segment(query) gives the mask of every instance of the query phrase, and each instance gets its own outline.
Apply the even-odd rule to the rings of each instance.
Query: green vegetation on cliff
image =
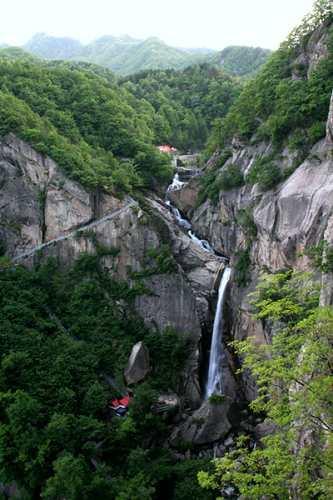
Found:
[[[156,140],[161,143],[168,142],[184,151],[188,149],[197,150],[205,145],[209,133],[216,119],[225,116],[240,91],[240,84],[221,70],[205,64],[190,67],[182,71],[151,71],[138,73],[123,81],[123,86],[137,98],[149,103],[153,108],[156,114],[156,119],[153,125]]]
[[[167,498],[177,500],[206,498],[195,479],[197,472],[208,465],[202,460],[176,464],[168,451],[161,446],[170,431],[166,420],[152,413],[151,406],[160,390],[177,390],[186,353],[186,342],[183,336],[169,330],[159,335],[149,331],[134,311],[133,301],[142,291],[140,287],[131,288],[124,282],[115,281],[103,267],[98,257],[83,254],[70,270],[60,271],[55,262],[51,261],[31,271],[20,267],[4,269],[0,271],[0,332],[1,354],[0,377],[0,481],[7,484],[15,481],[21,494],[27,499],[44,498],[93,499],[97,498],[122,500]],[[133,401],[126,419],[111,417],[108,403],[114,396],[119,397],[116,386],[122,387],[122,374],[133,344],[143,339],[150,352],[152,370],[146,381],[136,387]]]
[[[129,192],[142,187],[150,188],[167,182],[171,175],[170,159],[157,150],[156,145],[168,142],[183,150],[191,149],[196,150],[203,147],[213,123],[218,116],[225,116],[239,92],[240,88],[236,81],[218,70],[206,65],[192,67],[180,72],[171,70],[141,73],[118,83],[111,72],[103,68],[86,63],[42,62],[27,55],[19,49],[5,49],[0,52],[0,136],[12,132],[29,143],[38,151],[53,158],[68,174],[90,188],[101,187],[108,190]]]
[[[212,149],[226,145],[235,136],[243,142],[266,140],[271,141],[278,147],[289,141],[294,142],[297,137],[300,142],[299,147],[308,148],[324,136],[328,107],[333,85],[333,33],[331,25],[333,18],[333,8],[330,0],[317,0],[313,12],[290,36],[270,58],[255,78],[248,82],[225,118],[217,122],[211,138],[211,145]],[[311,35],[323,26],[321,36],[328,32],[328,53],[322,55],[321,60],[311,69],[304,61],[303,53]]]
[[[47,64],[22,57],[13,59],[6,57],[0,58],[0,136],[12,132],[28,142],[38,151],[51,157],[64,169],[67,174],[89,187],[99,186],[111,190],[130,191],[141,186],[152,186],[156,181],[166,182],[171,175],[168,157],[159,153],[153,144],[154,140],[153,124],[155,119],[154,112],[150,105],[143,100],[138,100],[122,87],[97,73],[94,68],[83,68],[78,65],[71,66],[64,63]]]
[[[257,72],[259,69],[267,60],[272,51],[258,47],[236,46],[228,46],[212,59],[218,64],[229,74],[237,76],[250,76]]]
[[[266,415],[266,423],[270,429],[261,446],[254,447],[250,436],[240,435],[237,447],[215,462],[215,471],[213,475],[203,472],[199,474],[201,485],[206,489],[233,486],[242,497],[255,500],[259,498],[301,498],[305,500],[331,498],[333,494],[332,476],[333,440],[333,402],[332,393],[333,375],[332,371],[333,355],[333,308],[318,308],[319,298],[318,288],[307,274],[287,271],[263,276],[252,299],[256,319],[263,321],[272,332],[271,343],[260,345],[253,339],[234,343],[234,347],[244,361],[243,370],[250,370],[258,385],[258,397],[251,404],[252,410],[260,416]]]

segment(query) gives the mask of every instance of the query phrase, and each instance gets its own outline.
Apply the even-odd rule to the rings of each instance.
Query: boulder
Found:
[[[180,407],[180,399],[177,394],[173,393],[168,393],[164,394],[160,394],[157,400],[154,404],[152,408],[153,412],[157,414],[164,414],[175,415],[179,411]]]
[[[180,443],[189,443],[196,446],[206,445],[220,440],[225,437],[231,428],[231,424],[228,419],[228,414],[230,403],[227,398],[222,403],[210,403],[209,401],[205,401],[202,406],[189,417],[180,427],[176,428],[170,439],[171,445],[176,447]]]
[[[137,383],[141,381],[145,378],[148,373],[150,369],[150,365],[149,352],[146,346],[140,341],[133,346],[128,362],[128,364],[125,370],[124,374],[127,384],[129,385]]]

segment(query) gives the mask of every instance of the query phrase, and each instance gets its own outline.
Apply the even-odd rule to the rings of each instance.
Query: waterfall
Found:
[[[168,193],[182,189],[186,182],[181,181],[178,173],[175,173],[174,177],[172,182],[167,189],[165,203],[169,208],[173,215],[178,225],[188,232],[188,236],[190,237],[192,241],[202,248],[204,250],[208,252],[215,253],[208,241],[199,239],[191,230],[192,226],[190,222],[187,219],[183,218],[180,212],[177,208],[173,206],[168,198]]]
[[[176,173],[173,179],[172,184],[168,187],[167,191],[172,191],[179,190],[184,186],[185,182],[180,181],[178,172]]]
[[[223,325],[223,309],[225,298],[225,294],[231,274],[231,268],[225,268],[220,284],[218,294],[218,301],[214,321],[212,338],[209,362],[209,369],[206,390],[206,398],[210,397],[215,392],[222,394],[222,379],[221,381],[222,374],[221,370],[222,360],[222,347]]]
[[[209,361],[209,367],[208,378],[206,388],[206,399],[216,392],[222,394],[222,359],[223,354],[222,349],[223,321],[223,309],[226,289],[231,275],[231,269],[227,267],[224,271],[220,284],[218,294],[218,300],[214,322]],[[173,206],[168,197],[169,192],[182,189],[186,182],[181,181],[177,172],[167,190],[165,202],[179,226],[186,230],[191,240],[207,252],[216,253],[208,241],[199,239],[191,230],[191,225],[189,221],[183,218],[179,210]]]
[[[192,231],[188,231],[188,234],[191,239],[204,250],[208,252],[214,253],[214,251],[207,240],[200,240]]]

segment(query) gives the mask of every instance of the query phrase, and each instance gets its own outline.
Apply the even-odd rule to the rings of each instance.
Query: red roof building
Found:
[[[160,152],[169,154],[173,154],[177,152],[177,149],[170,145],[164,144],[166,145],[163,145],[157,146]]]

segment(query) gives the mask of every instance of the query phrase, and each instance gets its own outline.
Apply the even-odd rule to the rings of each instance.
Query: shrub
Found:
[[[241,227],[248,239],[252,239],[256,238],[257,234],[257,227],[255,223],[254,222],[252,213],[250,208],[245,208],[247,209],[243,209],[239,210],[236,216],[236,221]]]
[[[311,246],[303,252],[310,258],[315,268],[323,272],[333,272],[333,246],[329,246],[328,242],[324,240],[321,240],[318,245]]]
[[[237,261],[235,265],[235,281],[239,287],[244,287],[248,284],[250,277],[250,272],[249,274],[251,262],[250,255],[250,247],[240,250],[236,253]]]
[[[263,157],[256,160],[249,173],[246,178],[246,182],[250,184],[259,184],[259,186],[265,190],[271,189],[275,186],[282,180],[282,176],[281,172],[279,168],[273,161],[271,157],[263,158]]]
[[[235,164],[231,164],[224,168],[218,178],[218,185],[221,191],[227,191],[235,188],[240,187],[244,184],[244,178],[241,170],[239,166]]]
[[[209,398],[209,402],[214,405],[219,405],[224,403],[225,399],[226,398],[222,395],[216,394],[212,394]]]

